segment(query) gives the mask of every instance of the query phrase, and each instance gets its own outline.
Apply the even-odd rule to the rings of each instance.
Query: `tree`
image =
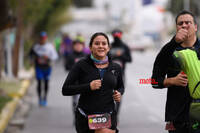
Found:
[[[14,19],[10,16],[9,12],[8,3],[6,0],[1,0],[0,3],[0,18],[1,16],[0,23],[0,31],[4,31],[3,30],[13,26],[14,22],[13,24],[14,20],[13,22]]]
[[[30,45],[30,43],[26,43],[27,41],[30,42],[35,42],[37,36],[39,31],[45,30],[49,33],[53,34],[62,24],[66,23],[69,19],[69,17],[63,17],[64,15],[67,16],[67,10],[70,4],[71,4],[71,0],[18,0],[20,1],[12,0],[8,0],[9,2],[9,8],[12,15],[13,16],[15,16],[17,21],[16,26],[16,36],[15,43],[13,51],[14,51],[13,56],[13,68],[14,76],[17,77],[18,69],[19,56],[20,42],[21,44],[22,36],[25,40],[25,45]]]
[[[22,33],[23,27],[23,14],[24,0],[21,0],[20,3],[17,8],[17,22],[16,26],[17,28],[16,32],[15,43],[13,53],[13,73],[16,78],[18,75],[19,59],[19,55],[21,40]]]
[[[71,1],[69,0],[51,0],[51,5],[46,9],[44,15],[43,13],[43,18],[38,21],[34,29],[35,29],[34,34],[35,32],[37,36],[37,33],[44,30],[48,32],[50,34],[56,31],[60,26],[64,24],[68,21],[70,20],[70,16],[67,13],[67,9],[71,3]]]

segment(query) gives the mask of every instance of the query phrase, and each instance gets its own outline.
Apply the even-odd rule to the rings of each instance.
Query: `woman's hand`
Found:
[[[94,80],[90,82],[90,86],[91,90],[95,90],[100,89],[101,85],[101,80]]]
[[[116,102],[120,102],[121,98],[121,93],[119,91],[115,90],[113,96],[113,97]]]

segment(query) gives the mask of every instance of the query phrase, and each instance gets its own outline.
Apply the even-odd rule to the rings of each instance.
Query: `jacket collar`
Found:
[[[87,56],[86,57],[86,62],[87,62],[91,65],[95,67],[96,67],[94,64],[93,60],[89,57],[91,56],[89,55]],[[108,61],[109,63],[108,68],[111,68],[113,65],[112,60],[108,54]]]

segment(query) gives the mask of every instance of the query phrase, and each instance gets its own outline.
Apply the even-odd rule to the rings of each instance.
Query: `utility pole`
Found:
[[[23,24],[23,10],[24,4],[23,0],[19,0],[21,1],[19,5],[18,4],[17,15],[17,23],[16,28],[17,26],[16,31],[16,36],[14,49],[13,58],[13,73],[16,78],[18,76],[19,62],[19,55],[20,47],[21,39]]]
[[[23,69],[24,67],[24,37],[21,37],[20,47],[19,58],[19,69]]]
[[[6,60],[5,64],[6,62],[7,71],[7,75],[9,79],[12,79],[13,78],[12,67],[12,49],[10,35],[11,31],[9,28],[6,32],[6,35],[5,39],[6,37],[5,46],[6,56]]]

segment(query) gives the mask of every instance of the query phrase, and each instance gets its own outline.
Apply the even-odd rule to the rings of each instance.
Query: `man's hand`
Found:
[[[90,82],[90,86],[91,90],[95,90],[100,89],[101,85],[101,80],[94,80]]]
[[[116,102],[120,102],[121,98],[121,93],[116,90],[115,89],[113,96],[113,97]]]
[[[174,76],[174,79],[173,84],[177,86],[185,86],[183,87],[187,86],[188,81],[187,76],[185,73],[180,72],[175,78]]]
[[[180,72],[176,77],[168,78],[164,80],[164,86],[167,87],[174,85],[177,86],[183,86],[183,87],[187,86],[188,82],[187,75],[182,72]]]
[[[183,28],[179,30],[178,30],[175,37],[175,41],[178,43],[184,42],[189,36],[188,31],[188,30]]]

